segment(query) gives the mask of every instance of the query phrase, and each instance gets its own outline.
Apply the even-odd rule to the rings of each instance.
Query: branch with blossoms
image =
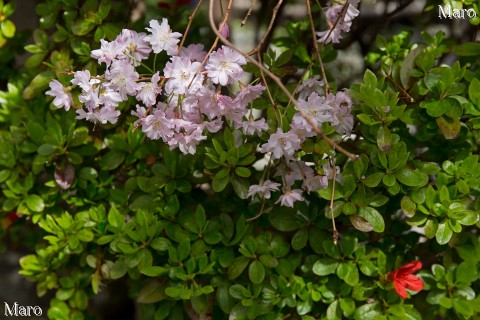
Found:
[[[330,134],[349,136],[355,123],[351,114],[352,100],[345,91],[331,92],[326,81],[315,77],[304,79],[292,94],[277,76],[247,53],[243,53],[228,40],[228,13],[231,7],[231,0],[218,30],[213,17],[213,0],[209,6],[210,25],[218,38],[207,53],[202,42],[184,46],[185,36],[171,29],[167,19],[151,20],[144,33],[125,29],[111,42],[101,39],[100,48],[91,52],[91,57],[106,68],[102,75],[93,75],[87,70],[74,72],[69,86],[65,86],[57,80],[53,80],[46,94],[54,97],[53,106],[67,110],[73,107],[79,120],[85,120],[98,124],[116,124],[121,114],[118,106],[132,97],[137,105],[130,113],[135,117],[133,126],[140,129],[151,140],[160,140],[172,149],[178,148],[183,154],[195,154],[202,143],[227,127],[234,131],[238,141],[255,143],[258,154],[268,158],[274,176],[265,175],[259,183],[250,186],[247,196],[269,199],[272,192],[283,190],[276,202],[283,206],[293,207],[295,202],[305,200],[303,192],[313,192],[326,187],[334,169],[325,163],[319,172],[301,159],[302,145],[319,137],[354,161],[357,157],[343,148],[332,138],[324,132],[324,127],[334,128]],[[293,117],[285,118],[277,109],[275,117],[281,121],[271,121],[264,115],[254,116],[254,102],[267,91],[271,101],[273,99],[268,89],[269,85],[263,74],[270,78],[288,98],[294,109]],[[331,7],[335,14],[327,12],[327,16],[335,16],[337,20],[328,34],[333,34],[332,41],[339,39],[336,26],[341,25],[340,31],[348,31],[346,26],[358,12],[350,1],[341,6],[349,9],[338,11],[338,4]],[[262,72],[262,78],[245,85],[241,82],[245,75],[243,68],[249,61]],[[158,72],[155,63],[157,55],[166,55],[168,60]],[[155,54],[153,66],[144,65],[152,54]],[[148,75],[138,73],[139,66],[152,73]],[[234,91],[234,84],[239,84],[240,90]],[[327,42],[321,34],[319,41]],[[217,40],[224,44],[217,48]],[[342,23],[337,22],[346,13]]]

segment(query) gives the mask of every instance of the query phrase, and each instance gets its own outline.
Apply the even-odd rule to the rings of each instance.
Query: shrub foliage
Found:
[[[35,246],[35,250],[20,260],[21,274],[36,283],[38,296],[53,293],[48,314],[49,319],[88,319],[91,299],[115,281],[125,280],[142,319],[393,319],[476,318],[480,310],[479,283],[480,241],[478,235],[480,204],[480,169],[478,149],[480,122],[480,44],[469,39],[461,39],[444,32],[422,32],[414,38],[406,31],[377,37],[376,45],[365,49],[366,70],[362,79],[342,92],[328,63],[336,59],[342,44],[356,43],[344,31],[338,43],[318,42],[312,31],[330,30],[322,6],[314,1],[303,19],[273,24],[275,31],[253,57],[263,60],[263,69],[250,62],[243,67],[250,76],[249,83],[260,83],[268,89],[249,104],[266,120],[268,130],[250,136],[227,120],[218,132],[208,132],[193,154],[169,146],[161,140],[150,140],[134,122],[139,119],[130,114],[138,102],[132,95],[116,107],[122,113],[114,123],[94,123],[76,119],[80,103],[75,94],[71,110],[58,110],[46,92],[53,78],[68,87],[75,71],[88,70],[93,75],[103,75],[106,67],[91,58],[91,51],[100,48],[100,40],[114,41],[124,27],[144,33],[150,19],[169,18],[172,29],[179,32],[192,23],[185,43],[203,43],[207,49],[216,41],[208,23],[207,2],[191,17],[195,4],[146,2],[147,12],[138,20],[131,22],[135,2],[108,0],[47,0],[36,5],[39,24],[25,50],[31,53],[20,70],[12,66],[12,53],[25,38],[7,18],[14,11],[13,5],[1,3],[2,58],[8,63],[9,78],[0,94],[0,233],[6,245]],[[345,93],[351,97],[354,123],[351,133],[339,131],[333,121],[320,123],[318,131],[303,141],[290,160],[286,155],[264,159],[267,142],[278,130],[290,131],[301,101],[295,88],[309,79],[323,80],[322,95]],[[325,180],[323,185],[302,194],[303,201],[284,203],[281,197],[303,187],[306,181],[286,182],[291,162],[300,163]],[[170,57],[152,54],[138,70],[150,77],[149,66],[162,70]],[[260,185],[269,178],[284,186],[262,196],[252,192],[251,185]],[[430,18],[426,26],[440,23],[436,14],[438,3],[429,0],[422,13]],[[446,1],[455,9],[480,10],[474,1]],[[361,13],[350,34],[357,37],[365,21]],[[293,101],[267,71],[273,73],[298,100]],[[468,28],[479,23],[478,18],[461,20]],[[283,11],[263,4],[270,16]],[[217,92],[226,95],[236,91],[225,86]],[[358,6],[357,1],[349,1],[339,7]],[[303,180],[309,177],[298,164]],[[397,1],[400,9],[409,2]],[[346,8],[338,14],[345,19]]]

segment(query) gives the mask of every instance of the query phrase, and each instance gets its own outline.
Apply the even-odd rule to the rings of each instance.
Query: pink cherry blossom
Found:
[[[137,92],[139,86],[136,81],[139,79],[139,75],[131,64],[124,60],[117,60],[112,63],[110,69],[105,74],[105,79],[110,80],[109,87],[113,90],[118,91],[124,101],[127,99],[127,95],[135,96]]]
[[[268,142],[262,145],[260,151],[264,153],[271,152],[273,159],[278,159],[284,157],[288,159],[292,157],[295,152],[301,148],[300,144],[301,142],[299,138],[291,131],[284,133],[279,127],[276,133],[272,134],[269,139]]]
[[[176,54],[178,49],[177,43],[181,40],[178,39],[183,35],[177,32],[172,32],[167,19],[163,17],[161,25],[157,20],[150,20],[150,28],[145,29],[152,34],[145,36],[144,40],[150,43],[153,49],[153,53],[159,53],[163,51],[166,51],[168,55],[172,56]]]
[[[317,127],[321,127],[322,123],[327,122],[332,118],[330,111],[332,107],[329,105],[328,100],[324,97],[319,95],[314,91],[308,98],[308,100],[298,99],[298,103],[295,107],[295,109],[300,111],[314,123]],[[309,131],[313,131],[313,129],[302,114],[300,113],[295,114],[293,118],[293,123],[295,123],[297,127],[302,127]]]
[[[221,48],[216,51],[212,52],[205,68],[207,72],[207,76],[211,79],[213,83],[224,85],[231,84],[235,81],[240,79],[243,75],[243,70],[240,66],[246,64],[246,60],[243,55],[236,51],[226,46],[222,46]]]
[[[280,202],[281,206],[293,207],[295,202],[298,201],[303,201],[304,199],[302,195],[302,191],[301,189],[297,189],[291,190],[287,189],[284,194],[280,196],[276,203]]]
[[[169,78],[165,86],[165,90],[168,94],[172,93],[179,94],[185,94],[187,91],[192,92],[198,91],[203,85],[203,75],[198,72],[201,64],[200,62],[191,62],[187,57],[183,58],[177,56],[173,56],[171,61],[167,63],[163,71],[166,77]]]
[[[53,103],[55,107],[60,108],[64,107],[67,112],[73,104],[73,100],[71,95],[67,88],[64,87],[58,80],[54,79],[49,83],[50,89],[50,90],[46,92],[46,94],[54,97]]]
[[[149,55],[152,50],[144,38],[146,37],[146,33],[138,33],[132,30],[127,29],[123,29],[120,35],[116,39],[115,41],[122,49],[121,53],[116,57],[119,59],[124,59],[131,63],[135,66],[139,66],[142,60],[147,59]]]
[[[247,194],[247,197],[253,197],[258,194],[259,195],[266,199],[270,199],[271,195],[271,191],[279,191],[278,187],[280,186],[280,183],[272,182],[271,180],[267,180],[265,181],[259,185],[253,185],[249,187],[249,190]]]
[[[157,71],[152,77],[150,82],[144,82],[138,83],[138,92],[136,96],[137,100],[141,101],[148,107],[154,105],[156,102],[157,95],[161,92],[161,88],[157,85],[160,79],[160,75]]]

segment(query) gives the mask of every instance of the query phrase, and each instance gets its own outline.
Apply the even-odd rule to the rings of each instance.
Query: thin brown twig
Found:
[[[191,15],[188,17],[189,21],[184,33],[181,41],[179,45],[177,53],[178,52],[179,54],[181,50],[186,39],[187,35],[189,31],[194,18],[201,5],[203,1],[204,0],[199,0]]]
[[[278,77],[256,60],[244,53],[240,50],[232,43],[223,37],[218,30],[215,24],[213,16],[213,12],[214,4],[213,0],[210,0],[209,5],[209,20],[212,30],[223,43],[231,48],[244,55],[246,59],[260,69],[274,81],[284,93],[287,97],[294,105],[298,105],[298,102]],[[299,107],[299,112],[302,116],[313,129],[316,133],[320,135],[326,142],[337,150],[345,155],[353,161],[357,160],[358,156],[353,154],[349,152],[339,145],[333,140],[326,135]]]
[[[253,8],[255,5],[257,0],[252,0],[252,3],[245,17],[242,21],[241,23],[241,27],[244,27],[253,10]]]
[[[333,169],[333,176],[332,187],[331,198],[329,208],[331,214],[332,226],[333,231],[332,232],[332,239],[334,244],[337,245],[339,236],[339,234],[336,228],[335,219],[333,209],[334,195],[335,191],[336,177],[336,164],[333,158],[331,165]]]
[[[249,222],[257,219],[261,216],[262,216],[264,212],[265,198],[263,198],[262,205],[258,213],[254,217],[244,220],[247,222]]]
[[[276,104],[273,98],[269,89],[268,84],[264,75],[263,70],[260,69],[260,74],[262,81],[265,85],[267,93],[269,99],[271,104],[272,104],[275,108]],[[262,59],[261,58],[260,53],[258,53],[257,56],[259,63],[262,63]]]
[[[348,9],[349,3],[347,0],[343,6],[338,18],[336,20],[329,30],[327,36],[322,44],[324,44],[330,37],[333,31],[336,27],[339,22],[344,19],[344,16]],[[330,25],[330,23],[327,17],[327,21]]]
[[[281,118],[278,114],[276,106],[277,106],[276,102],[274,100],[272,95],[271,94],[269,87],[262,69],[260,69],[260,74],[262,81],[265,85],[267,94],[269,98],[270,102],[275,110],[275,114],[277,119],[277,123],[281,124]],[[257,55],[258,60],[261,65],[262,63],[262,61],[260,52],[258,52]]]
[[[318,46],[316,35],[315,27],[312,15],[310,3],[310,0],[306,0],[307,13],[309,18],[312,33],[314,50],[316,54],[318,60],[322,75],[325,85],[325,90],[327,94],[330,93],[330,88],[326,75],[323,63]]]
[[[395,81],[391,75],[387,74],[385,74],[385,77],[399,90],[404,94],[406,99],[407,99],[412,103],[416,102],[415,101],[415,99],[410,95],[409,94],[404,88]]]
[[[259,52],[262,48],[266,39],[269,35],[270,34],[276,19],[277,13],[279,9],[283,2],[283,0],[279,0],[277,4],[274,8],[272,12],[272,17],[270,21],[269,25],[262,38],[255,48],[248,53],[246,55],[251,56]]]

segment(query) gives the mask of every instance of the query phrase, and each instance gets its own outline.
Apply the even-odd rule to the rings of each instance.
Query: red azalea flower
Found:
[[[407,294],[406,289],[414,291],[421,291],[424,286],[424,281],[412,273],[419,270],[423,267],[421,261],[413,261],[403,266],[396,270],[389,273],[387,277],[393,281],[394,287],[398,295],[403,299],[407,299]]]

